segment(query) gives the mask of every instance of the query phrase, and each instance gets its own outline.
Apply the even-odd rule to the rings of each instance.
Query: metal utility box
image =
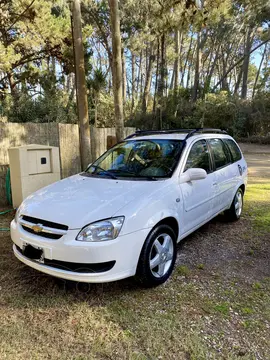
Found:
[[[27,196],[41,188],[59,180],[60,180],[60,169],[59,148],[55,147],[39,145],[29,145],[11,148],[8,150],[9,156],[12,196],[13,206],[17,208]]]

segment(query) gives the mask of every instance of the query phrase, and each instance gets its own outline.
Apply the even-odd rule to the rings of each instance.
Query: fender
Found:
[[[233,197],[231,198],[229,208],[228,206],[228,210],[231,206],[234,199],[236,193],[239,188],[244,185],[245,189],[246,192],[246,182],[244,182],[241,178],[241,182],[238,182],[234,189]]]
[[[160,184],[159,188],[149,194],[145,194],[144,199],[140,198],[133,202],[133,206],[124,207],[118,211],[114,216],[120,216],[124,213],[126,217],[121,233],[124,235],[144,229],[149,229],[149,233],[162,219],[169,217],[175,218],[178,223],[179,231],[179,237],[182,227],[179,218],[183,205],[182,196],[178,182],[172,179],[168,179],[163,182],[163,184]]]

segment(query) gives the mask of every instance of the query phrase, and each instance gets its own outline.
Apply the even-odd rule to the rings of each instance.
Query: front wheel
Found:
[[[230,221],[234,221],[238,220],[241,216],[243,207],[243,192],[241,188],[239,188],[236,193],[230,209],[226,210],[225,213],[226,218]]]
[[[156,227],[148,236],[142,249],[138,263],[136,276],[140,283],[145,286],[150,287],[159,285],[165,282],[171,276],[176,259],[177,252],[176,247],[176,236],[173,230],[170,226],[164,224]]]

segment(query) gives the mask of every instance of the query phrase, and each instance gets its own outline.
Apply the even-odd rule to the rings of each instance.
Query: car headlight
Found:
[[[121,229],[124,222],[124,218],[122,215],[121,217],[117,217],[96,222],[88,225],[83,228],[79,233],[76,238],[77,241],[98,242],[116,239],[119,234]]]
[[[17,223],[19,219],[21,214],[21,210],[20,206],[19,206],[16,211],[15,218],[14,219],[16,223]]]

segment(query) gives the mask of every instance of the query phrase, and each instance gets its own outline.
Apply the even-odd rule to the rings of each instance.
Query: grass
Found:
[[[270,199],[270,183],[257,183],[248,185],[248,190],[246,195],[245,200],[247,204],[247,211],[249,215],[253,220],[253,224],[256,229],[261,232],[270,232],[270,205],[269,207]]]
[[[190,269],[185,265],[181,265],[176,268],[176,273],[181,276],[188,277],[188,276],[190,273]]]
[[[94,285],[82,292],[75,284],[55,279],[30,269],[17,261],[11,251],[11,243],[8,233],[0,233],[0,359],[103,359],[175,359],[179,360],[230,359],[240,359],[270,358],[269,328],[270,324],[270,278],[259,268],[269,247],[269,239],[270,183],[249,185],[245,199],[246,210],[241,221],[228,226],[218,220],[186,242],[185,247],[191,251],[196,245],[197,237],[206,241],[208,236],[214,247],[213,257],[219,257],[215,267],[205,258],[195,259],[193,266],[183,260],[181,265],[176,268],[171,280],[163,286],[148,290],[140,288],[131,280],[125,280],[117,283]],[[225,261],[224,255],[220,250],[222,242],[230,232],[237,235],[237,239],[232,238],[230,251],[234,250],[236,255]],[[10,218],[7,214],[1,224],[7,226]],[[199,245],[197,253],[204,257]]]

